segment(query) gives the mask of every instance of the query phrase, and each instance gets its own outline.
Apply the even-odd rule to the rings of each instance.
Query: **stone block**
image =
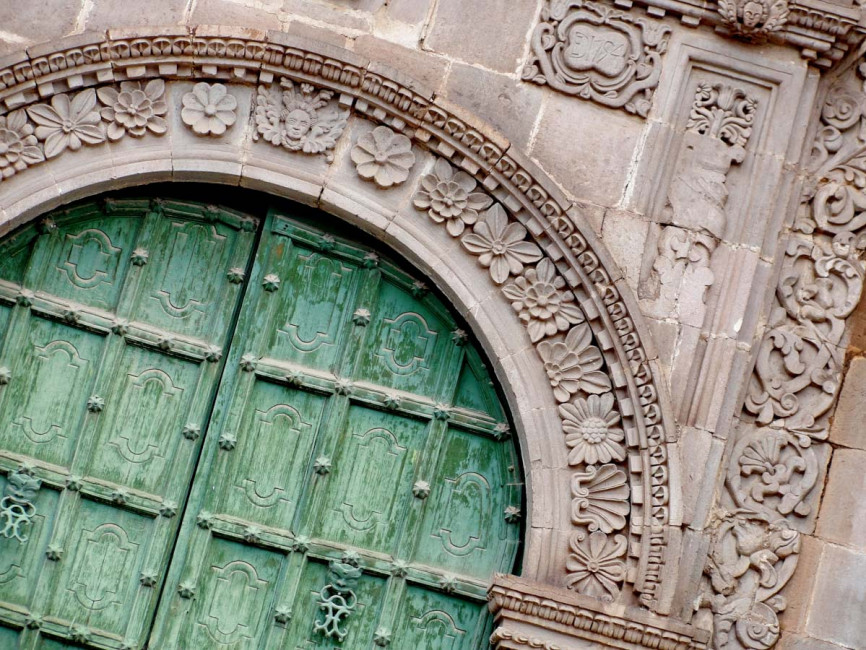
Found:
[[[805,629],[811,606],[815,584],[815,578],[820,565],[823,552],[826,544],[821,540],[809,535],[801,535],[801,549],[797,569],[784,591],[784,595],[787,601],[787,607],[780,615],[780,622],[783,629],[793,632],[801,632]]]
[[[774,650],[845,650],[840,646],[808,637],[789,635],[784,633]]]
[[[377,9],[384,4],[384,0],[359,0],[351,2],[312,2],[308,0],[283,0],[281,10],[279,14],[282,21],[290,20],[294,17],[302,16],[317,22],[339,28],[361,32],[369,32],[371,21],[371,12]]]
[[[539,114],[543,93],[541,88],[524,83],[511,76],[496,73],[476,67],[455,63],[451,68],[444,90],[444,95],[452,101],[481,116],[495,128],[500,130],[513,144],[525,150]]]
[[[589,201],[608,207],[618,207],[623,196],[636,148],[641,139],[645,125],[641,119],[565,96],[548,93],[543,104],[538,130],[531,145],[531,155],[569,192],[577,199]]]
[[[855,552],[829,543],[825,548],[816,576],[816,583],[806,630],[807,634],[821,640],[841,645],[850,648],[863,648],[866,635],[866,554]]]
[[[648,227],[648,223],[642,218],[630,213],[618,210],[608,210],[605,214],[601,237],[613,257],[623,272],[624,277],[632,290],[636,292]]]
[[[866,553],[866,510],[863,506],[862,496],[866,490],[866,452],[858,450],[836,449],[833,454],[830,465],[829,478],[818,516],[817,535],[826,540],[855,548]]]
[[[347,36],[331,29],[326,28],[309,24],[300,20],[290,20],[287,26],[282,27],[286,33],[304,38],[330,43],[339,47],[343,48],[347,47],[350,41]]]
[[[412,49],[368,35],[363,35],[354,39],[352,49],[372,61],[382,62],[420,82],[431,89],[438,91],[442,85],[448,64],[447,60],[442,57]]]
[[[86,28],[92,30],[103,30],[120,26],[135,26],[146,25],[150,26],[175,25],[182,22],[187,4],[187,0],[148,0],[148,2],[118,2],[114,0],[93,0],[92,8],[86,15]]]
[[[251,7],[249,2],[242,0],[198,0],[195,5],[188,21],[192,25],[204,24],[215,25],[240,25],[262,29],[279,29],[281,25],[278,13],[278,2],[260,3],[261,6]]]
[[[692,523],[695,510],[695,504],[700,494],[704,478],[715,475],[711,472],[707,472],[707,463],[712,444],[712,436],[709,432],[685,426],[680,434],[682,495],[683,502],[682,506],[684,523],[688,525]]]
[[[82,5],[82,0],[30,0],[26,2],[0,2],[0,28],[4,34],[0,42],[0,54],[14,53],[31,44],[53,41],[73,31]]]
[[[866,358],[859,357],[853,359],[850,364],[844,380],[830,430],[829,439],[832,443],[859,449],[866,450],[866,430],[863,426],[863,415],[866,411]]]
[[[426,20],[434,0],[390,0],[387,5],[387,12],[386,16],[391,20],[412,24],[423,24]]]
[[[534,24],[538,9],[538,2],[515,2],[511,0],[439,0],[423,48],[500,72],[515,73],[522,65],[530,30]]]

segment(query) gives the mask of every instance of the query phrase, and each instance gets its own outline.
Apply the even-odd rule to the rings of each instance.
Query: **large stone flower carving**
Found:
[[[28,165],[32,165],[44,161],[45,157],[35,135],[33,126],[28,123],[24,109],[10,112],[7,116],[0,116],[0,174],[5,178],[25,169]]]
[[[126,132],[135,137],[141,137],[149,130],[157,135],[167,132],[167,123],[163,116],[168,112],[164,97],[165,85],[162,79],[153,79],[143,86],[141,82],[121,81],[119,92],[115,87],[102,87],[97,92],[99,99],[105,106],[100,112],[101,117],[108,122],[107,134],[110,140],[119,140]]]
[[[456,238],[463,233],[466,226],[476,223],[479,211],[490,206],[493,199],[485,193],[472,191],[476,188],[476,182],[468,173],[461,171],[455,172],[445,159],[437,158],[433,172],[421,178],[421,188],[412,199],[416,208],[427,211],[431,219],[438,223],[446,222],[447,231]]]
[[[570,541],[571,553],[566,562],[568,574],[566,582],[568,588],[583,594],[598,598],[610,603],[620,593],[619,583],[625,579],[626,573],[624,558],[627,548],[626,536],[617,535],[610,539],[607,534],[597,530],[588,536],[580,532],[573,534]]]
[[[536,267],[528,269],[512,283],[504,287],[503,292],[512,302],[512,306],[519,314],[520,319],[527,323],[528,332],[532,341],[536,342],[547,335],[552,335],[559,331],[563,331],[571,325],[583,322],[586,318],[574,300],[574,295],[569,291],[562,291],[565,281],[558,275],[552,262],[543,258]]]
[[[203,135],[220,135],[236,122],[235,110],[237,106],[237,99],[228,93],[226,87],[221,83],[210,84],[201,82],[194,85],[193,90],[183,95],[181,117],[183,122],[192,128],[194,132]]]
[[[497,285],[505,282],[511,274],[518,275],[523,271],[524,265],[536,262],[541,259],[542,255],[538,245],[524,240],[528,231],[518,222],[509,223],[508,217],[504,209],[498,204],[494,204],[485,214],[484,219],[475,224],[473,232],[465,235],[462,240],[463,246],[471,252],[479,256],[479,262],[485,267],[489,267],[492,279]]]
[[[566,444],[571,450],[567,459],[570,465],[606,463],[612,460],[625,460],[625,451],[622,442],[624,438],[623,430],[616,426],[620,420],[620,416],[613,408],[613,393],[606,393],[600,396],[591,394],[588,399],[577,398],[571,403],[558,406],[563,422],[563,429],[566,435]]]
[[[587,525],[590,531],[600,530],[605,533],[610,533],[614,530],[620,530],[626,526],[626,516],[630,510],[629,491],[626,474],[611,463],[597,467],[591,466],[582,472],[576,472],[572,478],[572,523],[579,525]]]
[[[402,183],[408,178],[409,172],[415,161],[415,155],[411,149],[411,140],[407,137],[397,133],[385,126],[378,126],[371,132],[361,136],[351,151],[351,159],[356,165],[357,172],[362,178],[373,181],[383,189]]]
[[[608,375],[601,371],[603,359],[599,349],[591,344],[593,335],[587,323],[581,323],[570,329],[564,341],[544,341],[538,344],[538,352],[541,357],[556,399],[560,402],[567,402],[579,389],[585,393],[598,394],[611,390],[611,383]]]
[[[50,104],[39,104],[27,109],[27,113],[36,124],[35,135],[40,141],[44,141],[44,153],[47,158],[53,158],[67,149],[78,150],[83,144],[97,144],[105,141],[105,131],[96,108],[96,93],[92,88],[78,93],[71,99],[65,94],[54,95]]]

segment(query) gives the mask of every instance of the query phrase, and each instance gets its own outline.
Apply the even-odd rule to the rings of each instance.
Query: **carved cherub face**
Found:
[[[764,5],[760,2],[752,0],[743,5],[743,23],[745,27],[753,29],[761,25],[765,19],[766,10]]]
[[[286,132],[289,138],[296,140],[301,138],[307,134],[312,124],[312,119],[309,113],[301,109],[297,108],[290,111],[286,117],[285,122]]]

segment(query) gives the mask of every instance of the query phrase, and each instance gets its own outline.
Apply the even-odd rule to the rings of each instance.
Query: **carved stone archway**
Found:
[[[639,604],[662,616],[670,613],[681,543],[676,434],[652,343],[630,289],[581,213],[535,165],[501,135],[401,74],[342,49],[281,34],[254,35],[248,30],[193,33],[176,28],[112,33],[107,39],[87,35],[59,41],[54,52],[0,69],[0,127],[16,138],[16,155],[2,168],[0,233],[8,232],[52,208],[105,190],[157,181],[201,181],[246,186],[317,206],[374,234],[418,264],[464,313],[493,360],[513,410],[526,466],[529,506],[524,578],[577,591],[581,607],[601,612],[613,600],[619,610]],[[601,581],[582,570],[591,544],[611,566]],[[692,645],[692,629],[680,625],[677,638]],[[602,427],[601,438],[589,443],[588,427]]]

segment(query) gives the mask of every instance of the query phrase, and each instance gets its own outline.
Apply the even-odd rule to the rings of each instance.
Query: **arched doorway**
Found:
[[[521,471],[503,408],[477,348],[449,309],[420,281],[358,238],[297,207],[239,211],[193,201],[146,197],[93,200],[55,213],[0,242],[0,464],[6,472],[0,552],[0,641],[10,647],[95,647],[368,648],[372,646],[480,649],[490,633],[485,590],[491,573],[513,569],[520,535]]]

